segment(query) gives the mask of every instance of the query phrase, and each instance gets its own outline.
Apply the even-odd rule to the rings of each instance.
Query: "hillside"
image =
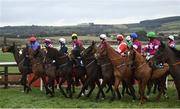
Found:
[[[74,26],[38,26],[34,25],[30,26],[10,26],[0,27],[0,36],[11,36],[17,37],[17,35],[21,37],[26,37],[33,34],[40,36],[56,36],[60,35],[63,36],[67,36],[71,34],[72,32],[76,32],[80,35],[91,35],[95,36],[100,34],[101,33],[107,33],[111,34],[120,33],[127,33],[131,32],[144,30],[149,31],[165,31],[172,32],[176,31],[176,32],[180,33],[180,16],[175,16],[173,17],[169,17],[157,19],[150,20],[146,20],[139,22],[141,23],[127,24],[119,24],[109,25],[103,24],[85,23]]]

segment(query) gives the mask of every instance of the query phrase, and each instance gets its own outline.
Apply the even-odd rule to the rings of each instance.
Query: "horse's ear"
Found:
[[[131,47],[128,49],[133,50],[133,46],[129,46]]]
[[[28,48],[28,43],[26,43],[26,48]]]
[[[96,44],[94,40],[92,42],[92,46],[94,46]]]
[[[161,45],[159,45],[163,48],[165,48],[165,44],[161,41]]]

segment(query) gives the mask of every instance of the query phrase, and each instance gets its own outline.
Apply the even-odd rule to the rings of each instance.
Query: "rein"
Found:
[[[67,57],[67,55],[63,55],[63,56],[57,58],[60,59]]]
[[[94,60],[87,65],[85,66],[88,67],[94,62],[96,61]]]
[[[172,66],[175,66],[180,64],[180,60],[178,63],[177,61],[174,65],[173,63]]]
[[[137,70],[139,70],[139,68],[143,67],[146,63],[145,61],[144,63],[139,66],[138,66]]]
[[[112,63],[109,63],[101,65],[103,67],[107,65],[110,65]]]

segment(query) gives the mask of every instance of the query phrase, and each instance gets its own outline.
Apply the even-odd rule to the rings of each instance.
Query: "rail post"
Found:
[[[4,74],[5,80],[3,81],[5,81],[4,85],[6,86],[3,88],[8,88],[8,66],[5,66],[4,69]]]

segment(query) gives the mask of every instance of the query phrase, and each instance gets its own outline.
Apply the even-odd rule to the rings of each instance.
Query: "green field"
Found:
[[[163,97],[161,97],[160,101],[156,101],[155,96],[156,95],[152,95],[148,101],[144,104],[139,104],[139,100],[137,100],[134,102],[132,102],[132,98],[130,96],[126,95],[120,100],[116,100],[113,102],[109,102],[109,98],[111,97],[110,93],[106,94],[106,96],[105,100],[101,100],[100,102],[96,102],[95,99],[95,98],[97,91],[97,87],[95,91],[92,95],[90,98],[83,97],[79,99],[76,98],[77,95],[80,89],[76,90],[76,92],[73,99],[65,98],[60,92],[56,92],[56,93],[55,97],[51,98],[46,96],[44,93],[44,92],[39,91],[39,89],[35,88],[33,88],[33,91],[28,94],[22,93],[20,88],[14,88],[4,89],[0,89],[0,108],[47,108],[180,108],[180,101],[178,101],[176,96],[177,96],[175,88],[171,84],[171,88],[168,88],[168,91],[169,99],[167,99]],[[137,89],[136,92],[137,94]]]

